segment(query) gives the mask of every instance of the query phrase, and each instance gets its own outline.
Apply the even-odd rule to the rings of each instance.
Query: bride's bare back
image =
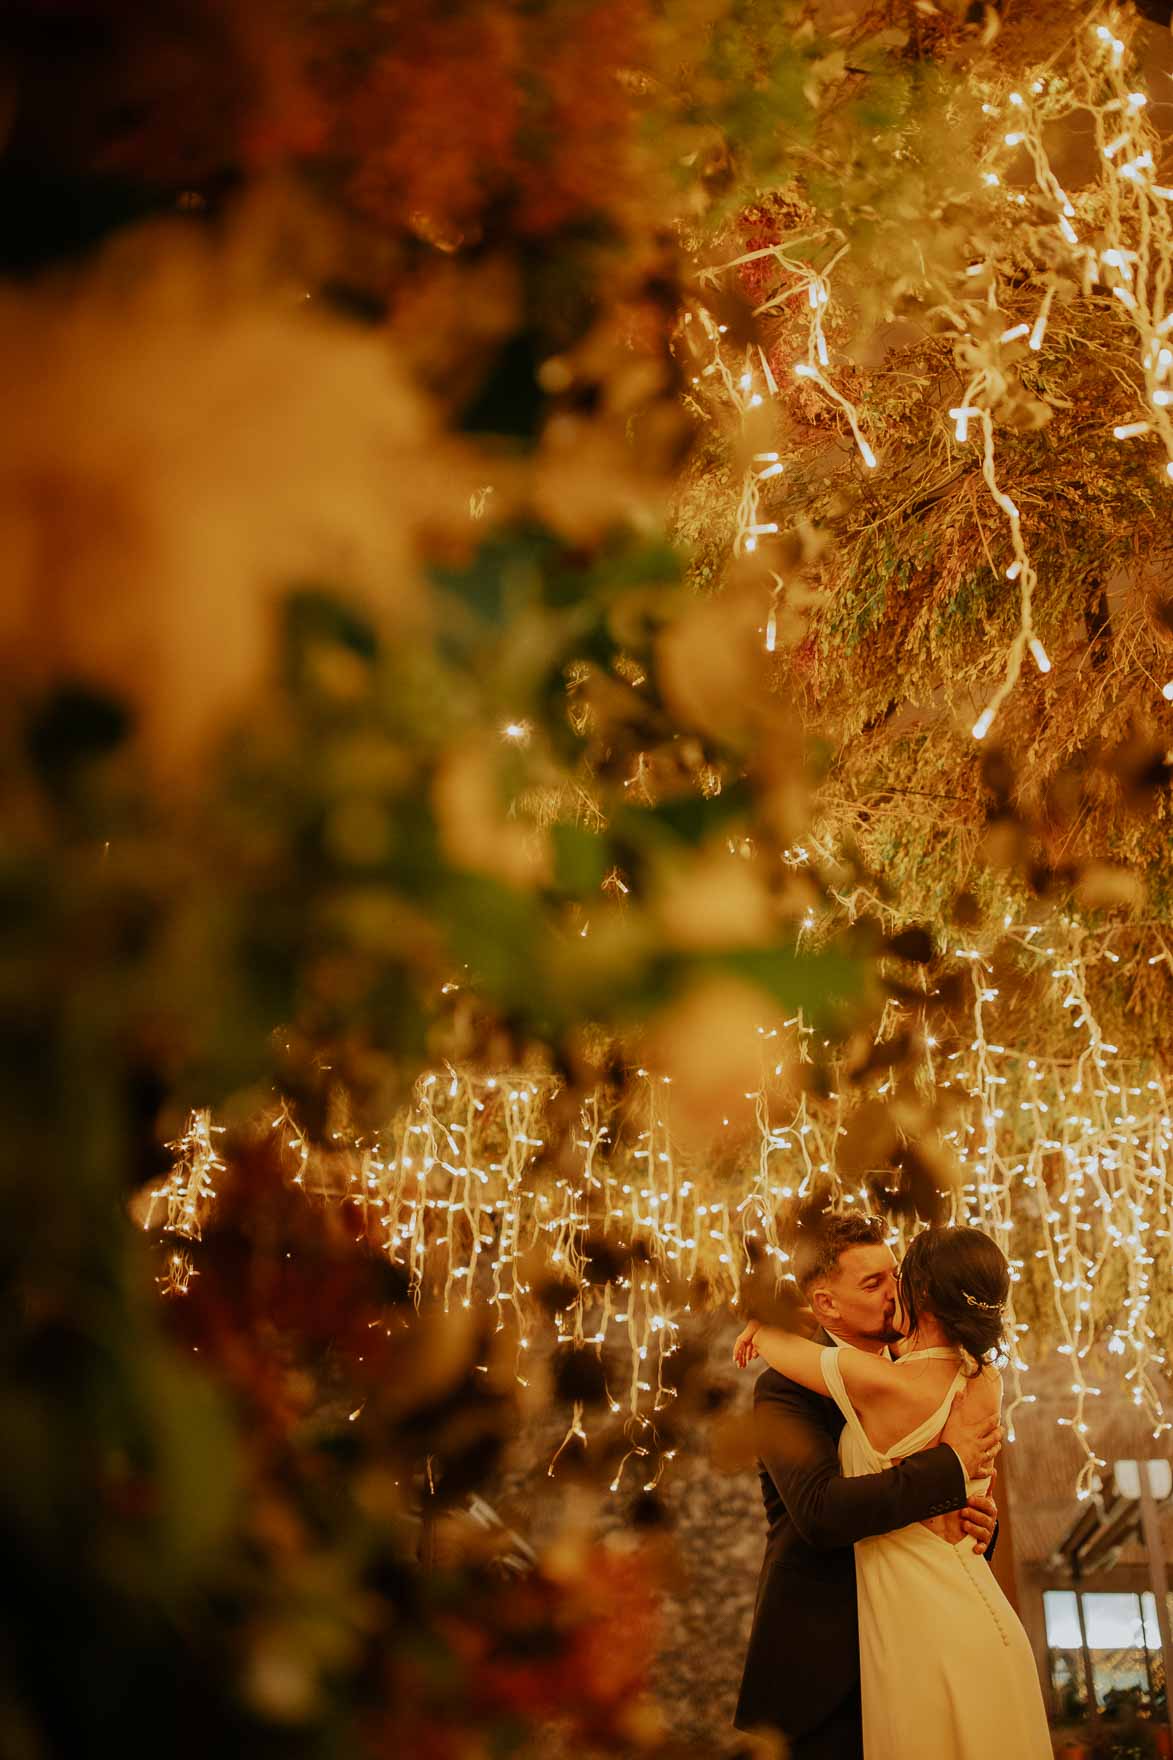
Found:
[[[920,1425],[940,1405],[956,1375],[961,1356],[933,1356],[898,1359],[899,1372],[888,1377],[885,1385],[863,1385],[849,1390],[864,1429],[877,1451],[886,1454]],[[1002,1398],[1002,1382],[999,1372],[989,1364],[967,1380],[958,1399],[967,1419],[976,1420],[999,1417]],[[925,1519],[923,1525],[953,1545],[963,1537],[960,1511]],[[940,1443],[942,1430],[920,1445],[928,1449]]]

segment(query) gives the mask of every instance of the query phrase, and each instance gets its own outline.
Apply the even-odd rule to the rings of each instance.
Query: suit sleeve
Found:
[[[941,1445],[912,1456],[887,1471],[847,1478],[840,1471],[837,1442],[831,1428],[820,1419],[817,1397],[778,1376],[772,1387],[764,1376],[754,1390],[754,1427],[759,1456],[800,1535],[815,1549],[845,1548],[859,1540],[963,1507],[966,1501],[965,1476],[954,1449]]]

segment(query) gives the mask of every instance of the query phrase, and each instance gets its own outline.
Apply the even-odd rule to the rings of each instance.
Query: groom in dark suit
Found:
[[[754,1388],[754,1422],[768,1535],[734,1725],[738,1730],[776,1729],[788,1738],[790,1760],[862,1760],[854,1541],[958,1509],[980,1552],[992,1543],[997,1512],[989,1497],[966,1501],[965,1477],[978,1478],[990,1472],[1003,1434],[993,1420],[979,1426],[964,1422],[956,1405],[938,1444],[879,1474],[848,1478],[841,1476],[837,1442],[845,1420],[835,1403],[766,1368]],[[880,1218],[829,1214],[802,1239],[795,1255],[795,1277],[828,1343],[848,1344],[878,1353],[897,1341],[895,1264]]]

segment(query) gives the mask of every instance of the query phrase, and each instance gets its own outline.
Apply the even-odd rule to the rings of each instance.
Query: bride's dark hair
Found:
[[[971,1227],[942,1227],[926,1229],[912,1240],[898,1272],[898,1285],[908,1336],[915,1332],[920,1316],[929,1311],[937,1320],[948,1342],[966,1351],[980,1366],[988,1361],[1003,1342],[1005,1306],[1011,1286],[1007,1259],[991,1237]]]

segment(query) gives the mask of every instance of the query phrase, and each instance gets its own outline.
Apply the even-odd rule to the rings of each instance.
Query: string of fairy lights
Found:
[[[946,1134],[967,1174],[965,1219],[992,1232],[1012,1260],[1012,1287],[1023,1279],[1024,1261],[1013,1257],[1023,1217],[1030,1217],[1035,1243],[1026,1249],[1044,1264],[1056,1350],[1070,1368],[1070,1410],[1055,1421],[1072,1430],[1083,1457],[1074,1488],[1080,1500],[1096,1492],[1105,1460],[1094,1451],[1094,1416],[1087,1404],[1105,1391],[1090,1371],[1105,1356],[1125,1359],[1114,1379],[1158,1440],[1172,1428],[1159,1384],[1166,1371],[1165,1353],[1149,1314],[1156,1265],[1170,1266],[1173,1128],[1167,1088],[1161,1074],[1105,1040],[1089,1003],[1084,959],[1044,944],[1030,950],[1047,963],[1058,1002],[1080,1042],[1067,1058],[1039,1058],[994,1042],[987,1033],[987,1015],[998,997],[979,949],[956,950],[972,962],[974,1037],[967,1051],[951,1053],[945,1067],[929,1067],[943,1094],[958,1087],[973,1104],[969,1116]],[[1011,1336],[1018,1341],[1007,1366],[1012,1390],[1005,1411],[1012,1440],[1016,1411],[1035,1397],[1025,1389],[1029,1330],[1015,1318],[1012,1301],[1008,1318]]]
[[[934,291],[935,312],[951,329],[964,392],[949,412],[954,445],[965,447],[979,439],[984,487],[1003,518],[1009,554],[998,566],[1019,595],[1019,627],[1007,651],[1001,678],[971,728],[974,739],[985,740],[1018,680],[1027,654],[1043,674],[1053,666],[1034,623],[1035,571],[1018,506],[999,475],[997,419],[1023,355],[1042,351],[1057,296],[1090,298],[1105,293],[1116,302],[1135,341],[1139,397],[1135,419],[1113,426],[1117,442],[1159,441],[1165,452],[1165,474],[1173,481],[1173,217],[1173,188],[1158,181],[1164,143],[1150,119],[1150,98],[1130,78],[1130,22],[1114,11],[1073,35],[1069,56],[981,103],[988,127],[980,167],[994,237],[1013,240],[1013,252],[982,256]],[[825,325],[833,273],[850,248],[833,229],[813,229],[705,269],[702,287],[764,258],[774,259],[786,285],[754,310],[757,320],[792,302],[805,302],[808,312],[805,349],[788,370],[816,389],[842,413],[864,466],[871,472],[881,465],[857,406],[836,383]],[[736,361],[727,360],[726,331],[700,306],[685,320],[704,332],[712,358],[692,377],[694,386],[721,386],[734,417],[743,427],[756,409],[788,391],[761,345],[746,343]],[[753,452],[742,477],[733,547],[738,556],[759,552],[768,566],[770,541],[780,536],[779,522],[762,514],[762,486],[785,472],[788,462],[778,450]],[[1096,173],[1069,193],[1055,172],[1046,142],[1055,127],[1081,112],[1092,118]],[[782,576],[772,571],[773,592],[765,630],[767,650],[774,650]],[[1041,287],[1036,308],[1024,318],[1018,312],[1022,282]],[[800,241],[815,256],[838,245],[821,269],[795,253]]]
[[[274,1117],[294,1183],[319,1202],[349,1201],[370,1238],[408,1272],[413,1295],[452,1308],[482,1305],[516,1342],[516,1378],[529,1386],[534,1345],[593,1349],[605,1364],[608,1412],[623,1423],[629,1446],[611,1485],[655,1485],[675,1450],[658,1442],[657,1417],[676,1395],[666,1368],[697,1308],[735,1304],[757,1260],[789,1274],[789,1224],[814,1192],[836,1207],[872,1211],[883,1198],[875,1179],[846,1179],[836,1157],[855,1099],[846,1079],[821,1100],[804,1093],[780,1116],[778,1089],[789,1059],[812,1056],[811,1032],[798,1018],[762,1031],[762,1083],[755,1095],[756,1129],[715,1160],[683,1157],[672,1138],[670,1083],[642,1070],[622,1108],[601,1092],[584,1103],[573,1137],[574,1165],[554,1175],[543,1169],[546,1112],[555,1084],[530,1075],[485,1076],[450,1067],[421,1077],[410,1105],[376,1141],[337,1139],[326,1153],[312,1146],[287,1107]],[[920,1082],[944,1102],[938,1145],[954,1161],[955,1182],[943,1187],[947,1219],[986,1228],[1005,1247],[1017,1287],[1039,1260],[1047,1310],[1038,1333],[1009,1311],[1006,1413],[1011,1437],[1019,1408],[1032,1402],[1031,1369],[1051,1342],[1070,1368],[1070,1396],[1056,1423],[1070,1428],[1082,1455],[1074,1489],[1081,1498],[1094,1493],[1105,1460],[1096,1452],[1097,1403],[1107,1371],[1157,1440],[1173,1429],[1163,1401],[1164,1349],[1150,1310],[1160,1268],[1173,1269],[1173,1121],[1166,1082],[1103,1039],[1088,999],[1088,948],[1065,948],[1027,928],[1023,945],[1047,966],[1054,1006],[1073,1036],[1070,1054],[1045,1060],[1010,1049],[995,1038],[999,1001],[987,955],[977,946],[952,950],[971,970],[973,1034],[967,1046],[946,1053],[925,1037]],[[198,1112],[177,1144],[171,1177],[154,1192],[146,1223],[170,1236],[164,1282],[180,1294],[199,1268],[193,1250],[222,1174],[215,1127]],[[599,1241],[633,1254],[600,1278],[591,1261]],[[557,1278],[567,1295],[549,1320],[535,1290],[545,1278]],[[577,1404],[551,1472],[571,1439],[588,1440],[584,1408]],[[898,1251],[910,1225],[891,1227]]]

